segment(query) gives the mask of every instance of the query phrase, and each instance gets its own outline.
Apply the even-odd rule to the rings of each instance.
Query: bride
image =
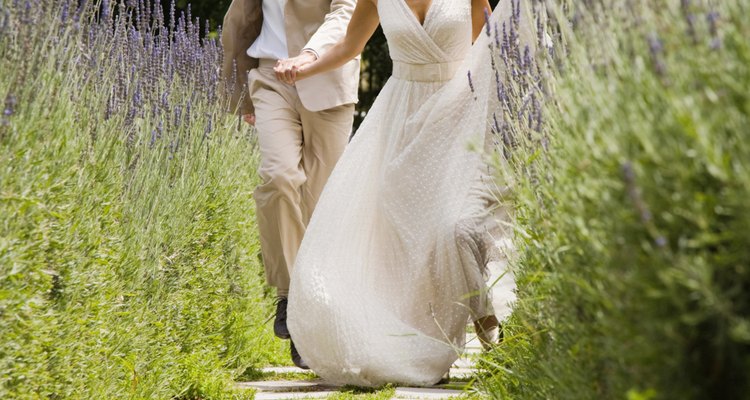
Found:
[[[288,83],[332,70],[358,55],[379,24],[383,26],[393,64],[393,73],[335,169],[321,197],[305,235],[294,268],[289,296],[288,326],[299,353],[317,374],[334,383],[372,386],[390,383],[429,385],[440,381],[464,347],[466,322],[471,318],[486,341],[498,323],[487,293],[485,278],[499,229],[493,222],[492,197],[485,188],[490,178],[480,153],[469,148],[482,146],[487,138],[488,101],[494,81],[488,73],[471,73],[489,67],[489,30],[483,35],[488,0],[359,0],[344,40],[311,64],[289,67],[280,61],[276,73]]]

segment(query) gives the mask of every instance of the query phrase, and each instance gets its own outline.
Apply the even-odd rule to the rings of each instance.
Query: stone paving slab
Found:
[[[468,347],[476,347],[481,348],[481,344],[480,342],[477,334],[473,332],[467,332],[466,334],[465,341],[465,345]]]
[[[325,398],[337,392],[341,386],[329,384],[321,379],[313,379],[311,380],[284,380],[237,383],[238,388],[251,388],[256,390],[256,400],[273,400],[319,398]],[[461,396],[464,392],[455,388],[460,387],[460,382],[454,382],[449,384],[426,388],[410,387],[397,387],[393,399],[446,399]],[[476,355],[482,352],[481,345],[475,334],[467,334],[465,354],[455,361],[450,371],[451,380],[471,378],[475,373]],[[262,372],[270,374],[283,374],[307,373],[311,371],[289,366],[262,368]]]
[[[399,387],[395,391],[394,399],[446,399],[462,395],[464,392],[459,390],[455,390],[431,388],[421,388]]]
[[[478,350],[481,352],[482,348],[483,350],[481,343],[478,338],[475,334],[470,334],[472,335],[467,335],[466,339],[465,350]]]
[[[272,400],[318,398],[324,398],[336,393],[341,387],[326,383],[320,379],[300,381],[282,380],[276,381],[242,382],[236,385],[240,388],[251,388],[257,390],[255,400]],[[464,392],[455,389],[455,383],[428,388],[408,387],[398,387],[395,392],[394,399],[446,399],[459,396]],[[453,369],[450,376],[455,379],[471,376],[475,371],[469,369]],[[449,386],[447,388],[441,386]]]
[[[311,371],[303,369],[293,366],[283,366],[279,367],[270,367],[262,368],[260,371],[264,373],[287,374],[301,373],[299,374],[311,373]]]
[[[463,357],[455,361],[452,367],[453,368],[461,368],[465,369],[474,368],[476,365],[476,361],[473,360],[469,358]]]
[[[236,384],[240,388],[252,388],[259,392],[303,392],[326,391],[333,391],[338,389],[341,387],[334,385],[325,383],[324,381],[317,379],[315,380],[306,380],[296,381],[288,380],[270,381],[248,382],[240,382]]]
[[[336,393],[336,392],[332,390],[330,391],[300,392],[258,392],[255,396],[255,400],[280,400],[295,399],[318,398],[324,398]]]
[[[470,378],[474,375],[476,371],[474,369],[464,368],[452,368],[450,371],[450,376],[451,380],[456,379],[465,379]]]

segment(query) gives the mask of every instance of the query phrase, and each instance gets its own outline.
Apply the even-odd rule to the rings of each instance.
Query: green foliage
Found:
[[[169,87],[168,99],[175,105],[192,108],[192,117],[171,126],[163,114],[139,113],[132,117],[127,108],[111,109],[111,82],[117,81],[117,66],[134,67],[137,59],[120,60],[90,47],[85,38],[97,28],[84,11],[78,24],[57,17],[64,11],[57,2],[45,2],[26,15],[17,9],[0,10],[10,21],[10,28],[0,31],[0,94],[5,100],[5,112],[0,120],[0,322],[0,399],[251,399],[252,392],[232,389],[232,377],[249,367],[278,361],[279,345],[265,324],[272,306],[264,294],[251,191],[257,180],[255,145],[248,131],[237,131],[236,119],[225,117],[224,107],[199,88],[163,77],[150,81],[159,91]],[[152,135],[161,126],[168,126],[159,141]],[[135,71],[127,84],[131,91],[136,81]],[[150,109],[150,102],[138,109]]]
[[[198,18],[207,24],[210,30],[215,30],[222,25],[224,16],[232,0],[160,0],[161,6],[165,9],[169,9],[174,3],[176,13],[190,11],[191,15]]]
[[[519,258],[517,265],[519,302],[506,328],[506,342],[493,355],[484,387],[495,397],[532,399],[750,399],[750,245],[747,235],[750,225],[750,147],[746,135],[750,117],[750,25],[748,0],[713,2],[671,0],[659,3],[645,2],[585,1],[563,9],[549,7],[553,15],[573,15],[573,24],[555,25],[561,34],[557,64],[548,67],[546,122],[542,132],[525,129],[513,157],[508,178],[516,184]]]
[[[362,54],[362,65],[360,78],[359,95],[359,100],[357,104],[354,124],[357,128],[364,119],[380,92],[391,75],[392,69],[392,65],[386,39],[383,33],[382,28],[378,28],[374,35],[368,42]]]

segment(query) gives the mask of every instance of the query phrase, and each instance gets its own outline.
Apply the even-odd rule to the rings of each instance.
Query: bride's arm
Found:
[[[472,17],[473,37],[473,41],[475,41],[481,32],[486,22],[485,11],[490,14],[492,13],[492,10],[488,0],[472,0]]]
[[[276,73],[287,83],[292,84],[296,81],[318,74],[332,70],[342,66],[362,52],[366,44],[379,25],[379,18],[376,5],[376,0],[359,0],[354,11],[345,36],[343,40],[339,42],[313,62],[302,66],[293,66],[284,70],[277,69]]]

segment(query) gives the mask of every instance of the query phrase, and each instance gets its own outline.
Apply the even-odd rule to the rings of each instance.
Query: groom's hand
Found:
[[[256,119],[255,115],[253,114],[243,114],[242,117],[243,121],[253,126],[255,125]]]
[[[297,74],[299,70],[317,60],[317,55],[310,51],[303,50],[301,54],[296,57],[278,61],[274,69],[277,79],[288,84],[293,85],[297,79]]]

